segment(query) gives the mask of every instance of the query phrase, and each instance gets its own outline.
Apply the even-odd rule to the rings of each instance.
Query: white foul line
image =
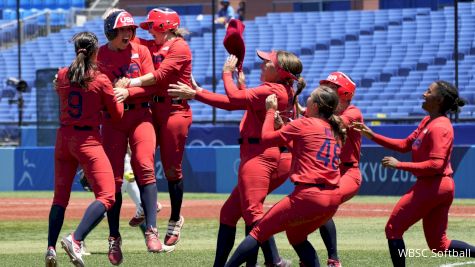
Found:
[[[475,261],[472,261],[468,262],[464,262],[449,264],[442,265],[439,267],[445,267],[460,266],[472,264],[475,264]]]

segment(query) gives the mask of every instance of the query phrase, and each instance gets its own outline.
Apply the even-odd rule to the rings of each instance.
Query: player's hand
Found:
[[[169,89],[167,91],[169,96],[173,97],[177,97],[180,99],[194,99],[195,95],[198,90],[193,89],[189,86],[183,83],[179,82],[176,84],[171,84],[169,85]],[[202,90],[199,86],[198,89]]]
[[[227,59],[224,64],[223,68],[223,72],[229,72],[233,73],[236,69],[236,65],[238,60],[236,56],[232,55],[229,55]]]
[[[127,88],[129,85],[130,81],[131,80],[125,77],[123,77],[117,80],[116,81],[114,85],[114,87],[123,88]]]
[[[238,85],[241,86],[245,86],[246,84],[246,80],[245,75],[243,71],[240,71],[238,74]]]
[[[399,162],[398,160],[393,157],[389,156],[387,156],[383,158],[381,162],[384,167],[395,168]]]
[[[119,88],[115,87],[117,88],[113,88],[116,98],[119,103],[121,103],[125,101],[129,95],[129,91],[127,89],[123,88]]]
[[[281,128],[284,124],[284,122],[281,116],[280,115],[279,111],[276,111],[276,112],[274,116],[274,129],[277,130]]]
[[[271,94],[273,95],[269,95],[266,99],[266,110],[273,109],[277,110],[277,98],[275,94]]]
[[[374,132],[367,126],[363,123],[359,122],[353,122],[350,124],[350,128],[352,128],[356,131],[361,133],[364,136],[369,139],[372,139],[374,135]]]

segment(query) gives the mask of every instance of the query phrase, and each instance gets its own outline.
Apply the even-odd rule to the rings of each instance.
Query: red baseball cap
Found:
[[[276,68],[279,75],[282,79],[284,79],[289,78],[294,80],[298,80],[298,79],[295,75],[288,71],[282,68],[278,62],[277,53],[276,51],[266,52],[258,50],[257,51],[256,50],[258,57],[262,59],[263,60],[267,60],[272,62]]]
[[[225,37],[224,36],[223,44],[228,53],[236,56],[238,60],[237,65],[238,70],[242,72],[242,67],[245,55],[245,45],[243,37],[243,33],[246,26],[239,20],[235,19],[231,19],[228,24]]]

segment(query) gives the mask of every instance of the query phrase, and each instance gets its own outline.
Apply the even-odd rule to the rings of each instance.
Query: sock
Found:
[[[64,220],[65,208],[61,206],[57,205],[52,205],[50,211],[49,216],[48,237],[48,247],[52,246],[53,247],[55,248]]]
[[[465,255],[468,257],[475,257],[475,248],[474,246],[462,241],[456,240],[451,240],[451,243],[448,249],[454,251],[467,253]]]
[[[139,187],[141,192],[142,205],[143,205],[145,216],[145,220],[146,226],[147,228],[151,227],[156,228],[157,206],[157,190],[156,183],[151,183],[153,184],[148,184],[142,187],[142,186]]]
[[[296,245],[292,245],[299,257],[301,262],[304,266],[309,267],[315,266],[319,267],[320,266],[318,257],[315,250],[311,244],[308,240]]]
[[[257,263],[258,254],[258,250],[256,250],[254,254],[250,255],[246,258],[246,266],[255,266]],[[254,222],[252,225],[245,225],[245,234],[247,237],[252,230],[255,224]]]
[[[238,247],[228,262],[225,266],[228,267],[236,267],[240,266],[240,264],[244,263],[248,258],[253,256],[257,252],[259,248],[259,244],[257,240],[252,237],[253,236],[248,235]]]
[[[145,231],[147,230],[145,222],[143,222],[143,223],[139,225],[139,227],[142,233],[144,238],[145,238]]]
[[[109,236],[114,237],[120,237],[119,227],[120,217],[120,212],[122,204],[122,194],[120,193],[116,193],[115,196],[115,202],[113,206],[107,211],[107,217],[109,225],[109,232],[110,230]]]
[[[276,264],[280,262],[281,260],[279,253],[276,246],[275,240],[273,236],[271,236],[267,241],[261,244],[261,248],[263,252],[266,264]]]
[[[218,234],[217,242],[215,259],[213,267],[223,267],[225,264],[234,244],[236,232],[236,227],[234,227],[221,223],[219,227]]]
[[[405,245],[403,239],[388,239],[388,244],[389,250],[393,264],[394,267],[404,267],[405,265],[405,254],[404,256],[403,252],[405,249]]]
[[[168,181],[168,187],[171,204],[171,211],[170,220],[177,221],[180,219],[180,215],[183,197],[184,188],[183,179],[179,179],[181,180],[173,181]]]
[[[320,234],[325,245],[328,253],[328,258],[331,259],[338,260],[337,247],[337,240],[336,227],[334,222],[332,218],[319,228]]]
[[[85,233],[89,233],[97,224],[96,222],[100,219],[102,219],[103,215],[106,210],[104,204],[97,200],[93,201],[86,210],[84,215],[76,230],[74,232],[74,239],[78,241],[83,241],[84,239]]]
[[[90,228],[83,233],[83,240],[87,238],[88,234],[101,222],[106,216],[105,214],[106,213],[102,214],[103,215],[97,218],[97,219]]]

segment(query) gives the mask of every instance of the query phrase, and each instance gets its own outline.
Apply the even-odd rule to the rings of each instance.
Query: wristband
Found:
[[[142,85],[142,80],[141,82],[140,78],[134,78],[132,79],[131,79],[129,83],[129,87],[138,87]]]

